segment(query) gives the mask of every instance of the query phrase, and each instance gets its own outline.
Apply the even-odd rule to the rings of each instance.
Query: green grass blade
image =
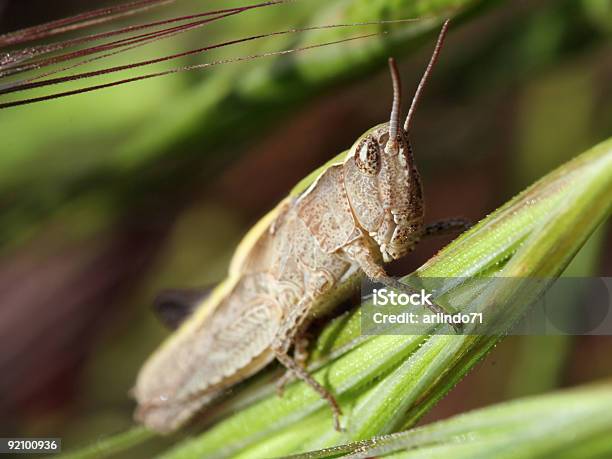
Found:
[[[375,456],[394,458],[431,458],[435,457],[474,458],[494,457],[498,458],[595,457],[612,452],[612,444],[602,439],[612,428],[612,384],[606,383],[534,397],[520,399],[474,411],[408,431],[318,451],[292,456],[293,459],[304,459],[343,458],[357,459]],[[568,435],[558,435],[564,431]],[[584,456],[575,456],[579,452]]]
[[[72,453],[69,452],[60,456],[64,459],[88,459],[109,457],[118,452],[127,450],[134,446],[139,444],[152,437],[153,433],[140,426],[117,435],[99,440],[97,443],[88,446]]]

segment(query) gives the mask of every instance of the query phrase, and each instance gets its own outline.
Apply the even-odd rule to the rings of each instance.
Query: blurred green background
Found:
[[[127,395],[141,363],[167,334],[150,309],[157,291],[171,287],[197,287],[221,280],[234,247],[246,230],[303,176],[350,145],[364,130],[387,119],[392,91],[384,60],[390,53],[398,57],[406,96],[411,94],[428,59],[438,22],[425,21],[411,25],[395,25],[388,36],[335,45],[324,49],[181,74],[0,112],[0,433],[4,436],[60,436],[68,449],[129,428],[134,404]],[[471,1],[373,1],[364,9],[364,2],[302,0],[288,4],[251,11],[86,67],[97,68],[188,50],[229,39],[308,25],[403,17],[456,16],[438,67],[420,105],[411,137],[424,182],[428,221],[456,215],[478,220],[539,177],[612,133],[612,2],[603,0]],[[426,422],[494,402],[612,376],[612,337],[509,337],[425,418]],[[0,0],[0,33],[113,2]],[[271,38],[155,66],[155,70],[272,50],[335,38],[334,31]],[[567,271],[576,276],[612,276],[612,233],[604,227],[594,235]],[[244,4],[237,1],[183,1],[118,23],[129,24]],[[391,266],[391,272],[402,275],[418,267],[449,240],[424,241],[413,255]],[[373,30],[355,29],[353,35]]]

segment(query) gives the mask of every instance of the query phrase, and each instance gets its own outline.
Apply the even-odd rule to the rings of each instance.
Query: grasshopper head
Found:
[[[345,163],[344,178],[346,191],[357,222],[369,235],[378,246],[384,260],[389,261],[400,258],[412,249],[422,234],[424,215],[422,190],[419,176],[408,140],[408,134],[414,112],[423,88],[436,61],[448,27],[448,20],[443,26],[430,61],[419,85],[403,126],[400,125],[401,107],[401,86],[399,74],[394,59],[388,59],[393,83],[393,103],[389,122],[378,126],[365,133],[355,142]]]
[[[409,251],[419,237],[423,226],[423,210],[421,185],[408,141],[407,133],[399,127],[400,99],[400,87],[399,76],[394,61],[390,60],[394,91],[393,107],[391,113],[391,120],[372,129],[361,136],[353,146],[345,167],[345,185],[350,202],[358,223],[370,236],[379,248],[384,261],[390,261],[401,257]]]

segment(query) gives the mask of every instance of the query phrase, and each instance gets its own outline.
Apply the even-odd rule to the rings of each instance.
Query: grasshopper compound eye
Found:
[[[368,175],[374,175],[378,172],[380,165],[380,153],[378,144],[371,136],[367,136],[358,146],[355,155],[356,164],[360,171]]]

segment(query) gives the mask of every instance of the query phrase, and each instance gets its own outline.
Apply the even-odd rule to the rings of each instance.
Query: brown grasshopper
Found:
[[[408,133],[418,100],[440,51],[448,26],[448,20],[442,28],[433,54],[419,85],[402,129],[400,125],[401,79],[393,59],[389,59],[393,88],[393,103],[389,122],[376,126],[361,136],[352,147],[306,179],[271,212],[252,228],[236,250],[227,277],[164,344],[150,357],[141,370],[133,392],[138,402],[136,417],[148,427],[161,432],[169,432],[179,427],[199,410],[222,394],[226,389],[253,374],[276,359],[292,374],[305,382],[327,400],[333,411],[336,430],[340,428],[340,409],[333,395],[306,371],[304,341],[300,339],[312,318],[331,310],[355,291],[364,275],[396,290],[410,291],[409,287],[386,275],[383,263],[405,256],[425,234],[465,225],[461,220],[451,220],[428,227],[424,226],[424,210],[421,184],[408,140]],[[443,312],[435,303],[431,308],[436,312]],[[295,346],[293,358],[288,352]]]

